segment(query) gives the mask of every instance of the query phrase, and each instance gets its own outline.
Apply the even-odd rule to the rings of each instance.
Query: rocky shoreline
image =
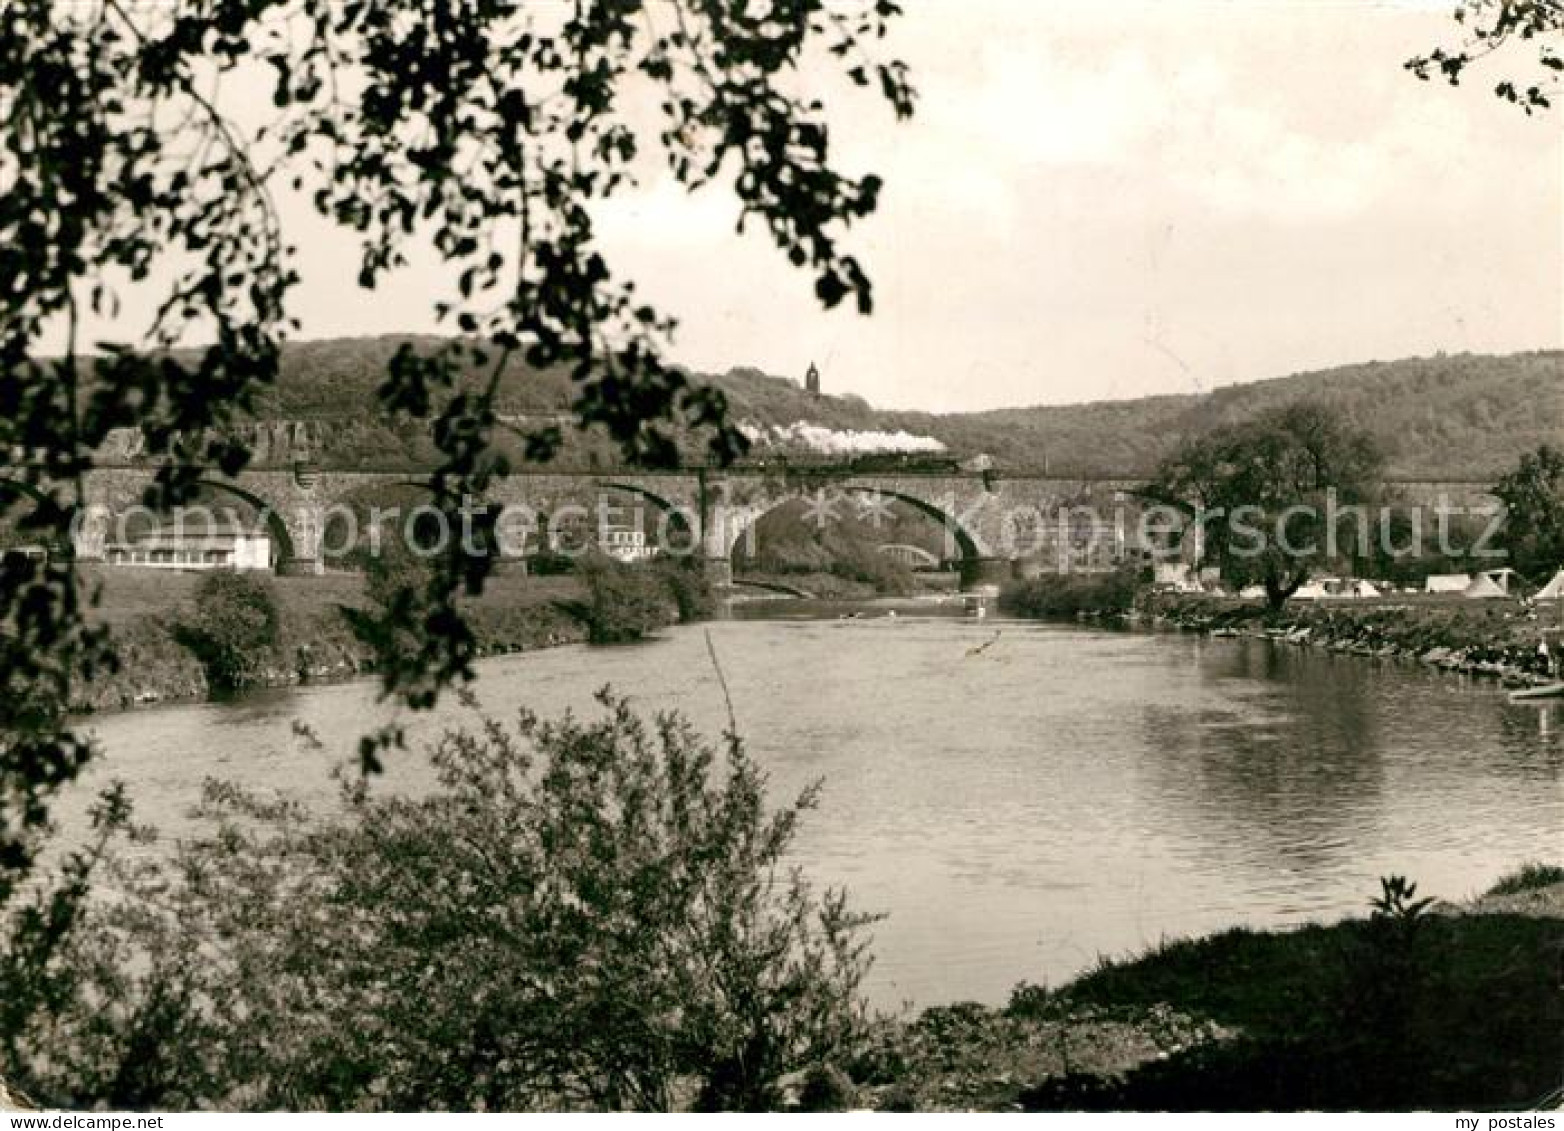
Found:
[[[1452,672],[1498,679],[1511,687],[1548,683],[1552,677],[1537,647],[1547,616],[1514,600],[1466,602],[1388,599],[1374,602],[1291,604],[1275,614],[1261,604],[1226,597],[1188,594],[1148,594],[1128,613],[1112,614],[1120,622],[1134,627],[1169,628],[1220,637],[1254,637],[1366,657],[1405,660]]]

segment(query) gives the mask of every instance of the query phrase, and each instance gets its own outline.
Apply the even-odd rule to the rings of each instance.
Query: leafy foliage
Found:
[[[1425,82],[1437,75],[1456,86],[1476,62],[1519,40],[1536,50],[1536,70],[1529,79],[1500,78],[1493,91],[1498,97],[1521,108],[1528,115],[1550,109],[1564,68],[1564,54],[1559,43],[1564,30],[1564,10],[1556,0],[1460,0],[1453,17],[1465,34],[1461,44],[1452,48],[1438,47],[1407,62],[1406,67]]]
[[[180,626],[180,635],[204,665],[211,687],[231,691],[250,687],[273,656],[280,634],[280,610],[270,579],[251,573],[220,571],[206,574],[196,588],[192,620]]]
[[[1370,901],[1374,918],[1404,923],[1417,919],[1435,902],[1432,897],[1416,898],[1416,885],[1398,874],[1380,878],[1381,894]]]
[[[1494,494],[1505,504],[1506,514],[1501,538],[1512,568],[1529,578],[1542,582],[1564,565],[1564,451],[1546,444],[1522,457],[1517,467],[1504,475],[1494,487]]]
[[[461,336],[426,348],[404,341],[382,365],[374,403],[391,419],[423,422],[432,448],[431,501],[451,518],[515,465],[496,406],[509,361],[570,375],[572,421],[600,428],[627,458],[657,464],[677,455],[666,422],[704,431],[711,456],[727,460],[744,448],[716,390],[694,386],[660,359],[675,322],[617,277],[597,242],[592,205],[631,187],[657,156],[686,189],[729,178],[744,223],[759,223],[792,265],[809,270],[822,304],[872,308],[870,279],[840,242],[844,229],[876,208],[881,180],[834,167],[824,100],[798,91],[791,74],[807,51],[838,58],[848,81],[880,94],[901,117],[914,102],[904,65],[877,55],[895,0],[744,6],[708,3],[539,5],[515,0],[465,0],[432,6],[412,0],[191,0],[154,4],[17,1],[0,9],[0,98],[7,139],[0,156],[0,460],[17,489],[3,496],[49,544],[62,545],[85,501],[83,478],[112,429],[137,428],[159,473],[152,503],[182,502],[204,470],[242,471],[253,442],[235,426],[277,380],[282,339],[298,328],[287,303],[298,276],[274,196],[286,185],[357,242],[356,284],[372,289],[428,245],[445,273],[432,298],[437,319]],[[9,878],[26,865],[51,792],[78,772],[92,750],[63,720],[71,682],[113,663],[105,632],[86,627],[75,565],[64,554],[42,565],[0,568],[5,694],[0,696],[0,862]],[[482,538],[474,551],[454,541],[427,586],[400,609],[418,641],[383,672],[387,692],[418,708],[470,675],[478,646],[457,597],[480,590],[493,562]],[[87,344],[76,340],[84,312],[112,319],[127,288],[151,299],[158,313],[143,338]],[[523,458],[549,456],[562,430],[555,422],[515,430]],[[402,737],[395,727],[368,737],[363,762]],[[217,92],[245,88],[242,125]],[[59,357],[40,356],[46,332],[65,331]]]
[[[586,584],[588,597],[579,614],[587,625],[590,641],[600,644],[624,643],[642,639],[669,623],[673,596],[659,571],[647,566],[620,562],[606,555],[593,553],[581,558],[576,564],[577,572]]]
[[[1203,553],[1216,560],[1226,580],[1238,586],[1263,583],[1270,605],[1276,609],[1305,582],[1313,565],[1327,555],[1331,546],[1330,515],[1337,506],[1363,503],[1377,482],[1380,457],[1371,437],[1343,423],[1336,415],[1318,405],[1300,402],[1189,440],[1164,462],[1145,492],[1147,498],[1183,511],[1198,523],[1206,540]],[[1362,553],[1368,548],[1347,544],[1346,551]]]
[[[1002,588],[999,598],[999,608],[1008,615],[1040,619],[1074,618],[1082,614],[1124,613],[1132,607],[1141,583],[1140,571],[1134,567],[1124,567],[1108,573],[1045,575],[1007,585]]]
[[[497,723],[447,735],[432,751],[438,786],[424,798],[378,797],[356,784],[335,816],[211,783],[204,808],[211,830],[183,844],[171,863],[148,857],[122,864],[119,881],[135,898],[97,905],[51,964],[62,976],[7,1032],[7,1058],[0,1070],[40,1101],[69,1106],[415,1110],[446,1109],[777,1107],[782,1076],[850,1054],[862,1032],[863,918],[836,893],[815,894],[786,859],[800,817],[816,800],[812,789],[778,812],[767,810],[764,778],[732,735],[718,751],[670,714],[649,722],[605,691],[601,719],[544,722],[524,712],[514,731]]]
[[[1500,878],[1485,894],[1491,896],[1513,895],[1541,889],[1564,882],[1564,866],[1531,862]]]
[[[660,575],[677,612],[679,622],[686,624],[707,620],[714,616],[718,607],[717,598],[703,562],[689,555],[668,555],[654,559],[654,567]]]
[[[77,1055],[95,1043],[100,1026],[77,1012],[85,988],[104,972],[76,960],[77,950],[88,938],[92,886],[119,840],[130,832],[130,808],[122,785],[116,784],[104,793],[91,810],[92,831],[88,845],[67,854],[53,881],[6,905],[0,925],[0,1078],[23,1092],[42,1083],[44,1074],[68,1074],[76,1081],[85,1081],[102,1063],[89,1054],[90,1065],[79,1062]]]

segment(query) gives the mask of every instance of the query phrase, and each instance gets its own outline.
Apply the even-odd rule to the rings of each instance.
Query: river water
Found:
[[[815,881],[848,887],[858,908],[889,914],[876,928],[870,994],[880,1006],[973,999],[999,1004],[1018,980],[1058,983],[1105,955],[1121,955],[1163,939],[1237,925],[1282,925],[1363,910],[1382,873],[1405,873],[1426,893],[1454,899],[1475,893],[1522,860],[1557,859],[1564,844],[1564,749],[1559,708],[1510,705],[1496,686],[1397,662],[1341,656],[1257,640],[1098,631],[1023,623],[875,616],[860,620],[730,620],[709,626],[741,730],[780,797],[823,777],[822,803],[804,822],[795,854]],[[177,834],[205,776],[288,789],[331,804],[330,755],[307,749],[292,732],[295,718],[309,724],[339,754],[383,713],[368,682],[267,693],[229,704],[185,705],[105,716],[89,722],[108,752],[90,780],[126,779],[141,818]],[[478,689],[485,710],[591,711],[591,690],[608,683],[649,708],[678,708],[712,734],[727,718],[703,629],[677,629],[656,642],[616,649],[563,648],[485,662]],[[413,754],[394,756],[387,787],[416,789],[428,777]],[[469,713],[455,703],[413,727],[425,735]]]

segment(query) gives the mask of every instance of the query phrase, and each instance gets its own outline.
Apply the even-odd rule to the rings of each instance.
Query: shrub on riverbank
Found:
[[[695,623],[711,619],[716,614],[719,603],[702,560],[693,556],[669,556],[654,559],[653,566],[661,577],[675,606],[680,623]]]
[[[673,618],[673,596],[657,570],[647,565],[623,563],[600,553],[582,557],[576,564],[576,573],[588,591],[585,601],[565,606],[585,624],[590,642],[597,644],[627,643],[642,639],[669,624]]]
[[[742,581],[765,585],[770,584],[803,591],[822,599],[867,600],[883,597],[910,596],[922,589],[947,588],[942,579],[953,575],[915,575],[903,565],[883,555],[876,554],[854,562],[831,562],[828,568],[809,570],[766,571],[747,568],[742,573]]]
[[[688,557],[665,557],[642,562],[622,562],[603,554],[590,554],[575,561],[574,572],[588,591],[585,601],[564,603],[562,607],[587,627],[589,641],[600,644],[626,643],[641,640],[676,620],[685,624],[711,619],[719,603],[700,559]]]
[[[184,843],[169,863],[144,855],[118,867],[115,898],[89,904],[84,883],[22,922],[2,953],[27,960],[0,966],[0,1003],[7,1003],[0,1076],[42,1103],[67,1107],[429,1110],[772,1108],[782,1105],[784,1076],[851,1059],[864,1033],[865,918],[849,911],[840,893],[815,893],[786,861],[799,819],[815,802],[813,789],[776,812],[766,807],[765,778],[734,738],[714,749],[674,715],[645,721],[605,692],[601,719],[544,723],[524,713],[514,732],[496,723],[446,736],[431,754],[439,785],[419,800],[347,789],[341,814],[328,815],[214,784],[206,796],[210,831]],[[31,944],[55,925],[48,948]]]
[[[1139,588],[1138,571],[1132,568],[1123,568],[1106,573],[1047,574],[1009,584],[1000,589],[999,610],[1011,616],[1036,619],[1072,619],[1084,615],[1110,615],[1127,613],[1134,604]]]
[[[280,640],[281,618],[277,598],[269,579],[254,574],[223,571],[205,574],[196,588],[191,616],[180,625],[179,636],[203,665],[210,687],[227,691],[241,690],[259,682],[260,673],[273,663]]]

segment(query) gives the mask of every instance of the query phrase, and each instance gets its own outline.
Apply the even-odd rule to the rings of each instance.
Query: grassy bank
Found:
[[[1447,669],[1529,683],[1546,678],[1546,667],[1536,649],[1543,629],[1554,629],[1549,639],[1558,640],[1558,613],[1525,608],[1518,600],[1468,600],[1458,597],[1411,595],[1374,600],[1290,602],[1275,614],[1261,603],[1200,594],[1147,594],[1137,606],[1151,621],[1197,631],[1272,637],[1353,654],[1412,659]]]
[[[212,692],[202,663],[181,638],[180,626],[192,622],[196,590],[203,575],[197,573],[88,567],[88,584],[102,584],[102,598],[92,617],[113,627],[122,659],[121,671],[77,688],[73,708],[79,711],[103,711],[153,703],[207,698]],[[336,681],[371,672],[372,654],[352,634],[340,611],[343,606],[361,607],[365,600],[363,578],[347,573],[271,579],[280,617],[278,638],[259,659],[257,686],[275,686]],[[572,577],[529,577],[501,572],[491,579],[483,595],[468,604],[483,653],[502,654],[585,640],[585,627],[562,608],[582,596],[582,586]]]
[[[1022,985],[1003,1010],[968,1004],[928,1010],[912,1022],[887,1029],[877,1050],[854,1075],[865,1081],[858,1103],[905,1110],[976,1109],[996,1110],[1507,1109],[1557,1102],[1564,1052],[1564,989],[1557,976],[1564,937],[1564,872],[1535,866],[1508,878],[1475,903],[1418,908],[1416,899],[1391,900],[1370,917],[1276,932],[1237,929],[1194,940],[1170,942],[1134,959],[1110,962],[1055,990]]]

